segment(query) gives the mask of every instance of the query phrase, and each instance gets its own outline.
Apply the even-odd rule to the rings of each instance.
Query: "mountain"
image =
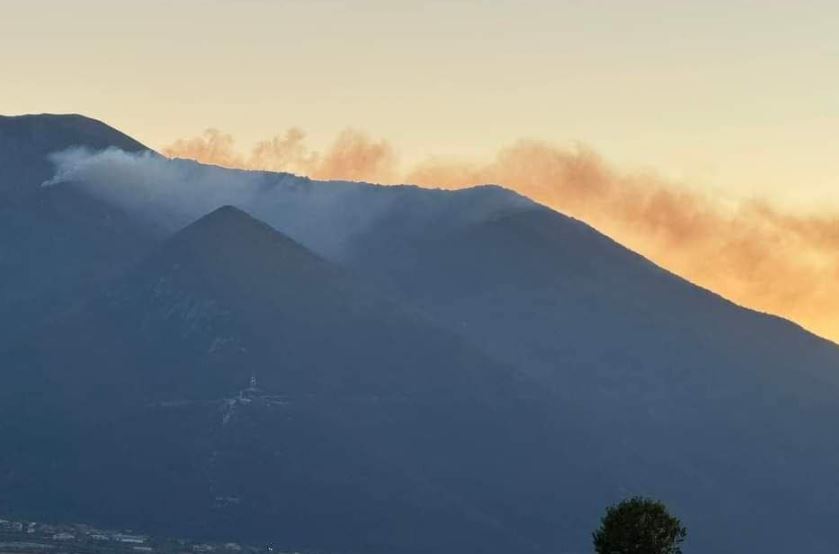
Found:
[[[0,116],[0,193],[5,197],[23,195],[51,177],[54,169],[48,158],[51,154],[75,147],[81,147],[97,150],[117,148],[127,152],[146,151],[146,147],[132,138],[101,122],[79,115],[63,115],[44,114],[20,116]]]
[[[0,359],[4,443],[15,445],[0,455],[1,509],[95,520],[171,533],[282,541],[299,548],[340,552],[588,552],[592,530],[604,506],[632,493],[661,497],[688,524],[690,549],[723,552],[834,552],[833,522],[839,516],[839,451],[831,424],[839,416],[839,348],[784,320],[742,308],[669,273],[586,225],[494,185],[454,192],[342,182],[322,183],[285,174],[232,171],[158,157],[123,157],[128,166],[101,159],[95,172],[74,171],[68,184],[35,189],[32,195],[58,209],[82,201],[111,218],[80,217],[93,247],[78,242],[84,235],[73,235],[61,247],[75,259],[67,268],[110,267],[97,272],[94,287],[45,289],[25,278],[35,266],[45,276],[70,274],[69,282],[86,283],[77,269],[65,269],[66,257],[34,256],[7,265],[21,276],[14,287],[0,287],[0,297],[38,299],[45,308],[29,316],[28,340],[18,338]],[[150,229],[137,214],[158,213],[166,229],[186,228],[161,244],[161,227]],[[19,229],[0,249],[37,243]],[[18,205],[13,217],[39,214],[37,203]],[[14,312],[0,310],[0,327],[17,328]],[[105,220],[126,234],[101,232]],[[223,204],[239,205],[265,224]],[[247,390],[251,375],[262,392]]]
[[[0,496],[5,510],[19,509],[57,519],[82,518],[122,525],[131,520],[150,530],[227,537],[245,536],[278,541],[298,549],[366,552],[484,550],[500,546],[520,550],[530,542],[498,519],[487,499],[505,500],[482,492],[514,458],[504,437],[512,422],[536,421],[526,391],[512,372],[411,312],[380,297],[290,239],[233,207],[223,207],[177,233],[141,263],[81,308],[52,323],[3,357],[3,366],[16,368],[0,398],[9,424],[4,430],[3,443],[13,445],[0,468]]]
[[[433,228],[400,240],[396,249],[393,232],[373,227],[347,258],[351,267],[390,288],[433,321],[463,337],[495,359],[524,371],[555,398],[555,412],[575,424],[575,433],[599,439],[595,451],[576,448],[555,470],[568,475],[585,465],[597,474],[593,482],[565,484],[563,504],[594,518],[605,502],[633,493],[654,495],[669,500],[690,525],[692,547],[715,552],[747,550],[758,541],[765,552],[793,551],[826,552],[835,547],[827,531],[837,508],[835,471],[839,466],[839,450],[831,443],[832,422],[839,414],[839,348],[784,320],[747,310],[678,278],[582,224],[544,208],[535,206],[512,213],[502,213],[435,236]],[[572,537],[576,531],[568,526],[561,534]]]
[[[91,291],[108,278],[133,261],[153,243],[153,235],[137,225],[122,211],[69,187],[41,187],[53,175],[54,167],[49,155],[76,147],[95,149],[116,148],[130,152],[147,151],[142,144],[98,121],[75,115],[40,115],[34,116],[0,117],[0,314],[0,347],[25,333],[45,317]]]

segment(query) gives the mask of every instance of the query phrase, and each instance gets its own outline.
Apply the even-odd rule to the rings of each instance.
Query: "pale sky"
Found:
[[[0,113],[77,112],[103,119],[156,148],[214,126],[233,134],[245,146],[295,125],[307,131],[314,146],[325,144],[348,126],[391,140],[406,164],[434,154],[479,159],[522,137],[541,138],[563,146],[583,142],[620,167],[653,169],[670,178],[713,191],[766,196],[790,207],[839,206],[839,2],[708,0],[685,1],[411,0],[147,0],[132,3],[113,0],[0,0]]]

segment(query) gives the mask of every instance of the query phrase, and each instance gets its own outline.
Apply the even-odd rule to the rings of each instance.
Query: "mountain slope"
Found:
[[[339,269],[235,208],[221,208],[175,235],[139,266],[82,309],[53,324],[3,358],[7,387],[0,398],[5,414],[17,414],[2,440],[17,447],[7,457],[0,486],[6,509],[23,507],[42,517],[82,517],[124,526],[136,521],[151,530],[278,540],[291,547],[312,550],[403,552],[482,550],[498,547],[532,550],[529,539],[498,519],[498,511],[486,499],[506,500],[482,491],[497,478],[498,469],[522,463],[502,438],[513,421],[523,426],[535,417],[512,373],[453,337],[357,284]],[[509,488],[527,494],[527,479],[517,479]],[[36,445],[27,442],[34,434],[43,437]],[[260,390],[247,387],[253,376]]]
[[[0,193],[5,198],[18,197],[52,177],[53,167],[48,158],[51,154],[75,147],[81,147],[97,150],[116,148],[129,152],[137,152],[147,150],[145,146],[130,137],[99,121],[79,115],[63,115],[44,114],[21,116],[0,116]]]
[[[145,146],[99,121],[75,115],[40,115],[11,117],[0,116],[0,310],[4,315],[0,320],[0,347],[25,333],[44,318],[92,291],[105,280],[133,261],[153,243],[153,233],[138,226],[123,210],[81,193],[72,187],[41,187],[53,175],[54,167],[49,155],[74,147],[94,149],[117,148],[132,152],[146,151]]]
[[[691,526],[694,547],[720,552],[747,548],[758,539],[765,552],[799,548],[805,539],[807,552],[829,551],[832,547],[827,531],[838,500],[835,494],[839,452],[830,439],[832,422],[839,414],[839,348],[781,319],[745,310],[664,271],[580,223],[538,206],[515,213],[498,215],[436,236],[432,231],[401,239],[395,249],[392,230],[371,229],[348,258],[356,270],[380,281],[434,320],[499,360],[525,371],[554,396],[558,412],[577,423],[578,431],[602,441],[601,453],[577,452],[579,465],[588,462],[600,472],[599,483],[566,489],[568,503],[595,516],[598,506],[628,493],[656,494],[675,503]],[[784,521],[784,526],[767,529],[766,521]]]

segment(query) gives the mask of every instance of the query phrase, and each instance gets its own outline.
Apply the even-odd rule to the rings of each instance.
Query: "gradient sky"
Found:
[[[147,0],[143,2],[0,0],[0,113],[79,112],[105,120],[156,148],[214,126],[231,133],[245,146],[295,124],[306,130],[313,145],[325,144],[347,125],[390,139],[406,164],[436,154],[479,159],[520,137],[535,137],[566,146],[582,141],[622,168],[652,168],[663,176],[711,191],[770,197],[790,208],[839,206],[839,6],[838,2],[744,1],[739,0],[571,2],[540,0],[352,0]]]

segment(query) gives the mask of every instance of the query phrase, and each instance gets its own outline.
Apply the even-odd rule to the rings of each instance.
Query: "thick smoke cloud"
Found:
[[[392,150],[385,141],[374,141],[362,134],[347,130],[324,155],[307,148],[302,132],[293,130],[260,144],[247,156],[236,153],[232,137],[212,131],[200,138],[177,142],[163,152],[174,157],[185,157],[231,167],[290,171],[323,179],[356,179],[382,183],[405,182],[456,189],[482,183],[497,183],[586,222],[679,275],[748,307],[785,316],[829,338],[839,339],[839,218],[832,216],[803,216],[786,213],[765,201],[734,202],[693,192],[655,176],[622,172],[602,160],[596,153],[585,149],[568,150],[540,141],[523,140],[499,151],[493,159],[483,163],[431,160],[400,172]]]

